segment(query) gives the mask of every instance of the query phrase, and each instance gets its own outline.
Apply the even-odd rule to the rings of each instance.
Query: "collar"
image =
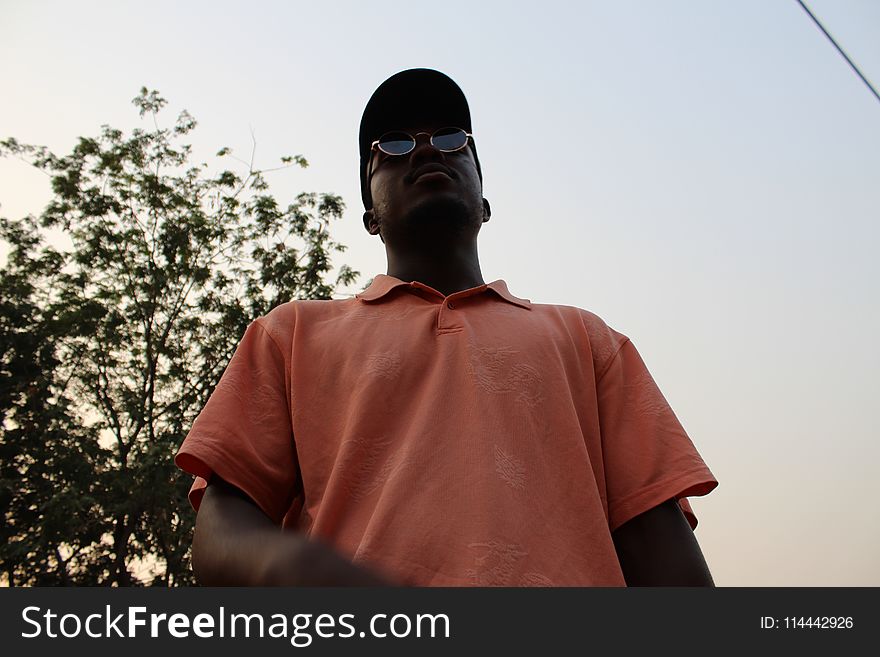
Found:
[[[385,274],[377,274],[367,289],[355,296],[359,299],[366,302],[379,301],[395,289],[404,286],[411,288],[419,288],[432,292],[442,298],[446,298],[438,291],[417,281],[407,282]],[[504,300],[514,305],[530,310],[531,306],[530,300],[517,298],[509,292],[506,282],[499,279],[494,282],[451,294],[449,298],[459,298],[479,294],[489,289]]]

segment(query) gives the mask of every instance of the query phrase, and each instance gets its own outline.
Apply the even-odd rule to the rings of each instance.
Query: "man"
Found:
[[[709,493],[717,484],[654,383],[631,342],[590,312],[570,307],[533,304],[510,293],[503,281],[483,282],[477,251],[479,229],[490,217],[466,99],[454,81],[436,71],[415,68],[390,77],[374,92],[362,116],[359,138],[364,227],[384,243],[389,269],[353,300],[287,302],[253,323],[179,452],[176,464],[198,477],[190,497],[198,511],[192,562],[199,581],[205,584],[503,586],[713,585],[692,528],[696,523],[685,497]]]

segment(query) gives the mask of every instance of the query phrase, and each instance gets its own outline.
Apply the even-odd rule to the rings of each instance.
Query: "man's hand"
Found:
[[[691,528],[676,500],[670,500],[630,520],[613,532],[612,536],[627,586],[714,586],[710,572]]]
[[[215,476],[206,490],[197,515],[193,546],[193,569],[200,584],[212,586],[389,586],[395,585],[379,574],[354,564],[323,543],[308,539],[301,533],[281,530],[241,491]]]

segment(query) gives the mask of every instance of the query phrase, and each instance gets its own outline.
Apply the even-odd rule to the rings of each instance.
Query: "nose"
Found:
[[[420,132],[413,135],[415,142],[415,147],[409,154],[411,166],[414,168],[424,162],[436,161],[443,163],[446,161],[445,154],[431,144],[431,133],[425,132]]]

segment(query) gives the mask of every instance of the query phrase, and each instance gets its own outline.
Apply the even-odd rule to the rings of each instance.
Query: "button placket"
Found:
[[[462,320],[461,311],[459,310],[460,304],[456,299],[451,299],[447,298],[439,305],[438,320],[438,330],[442,331],[462,329]]]

